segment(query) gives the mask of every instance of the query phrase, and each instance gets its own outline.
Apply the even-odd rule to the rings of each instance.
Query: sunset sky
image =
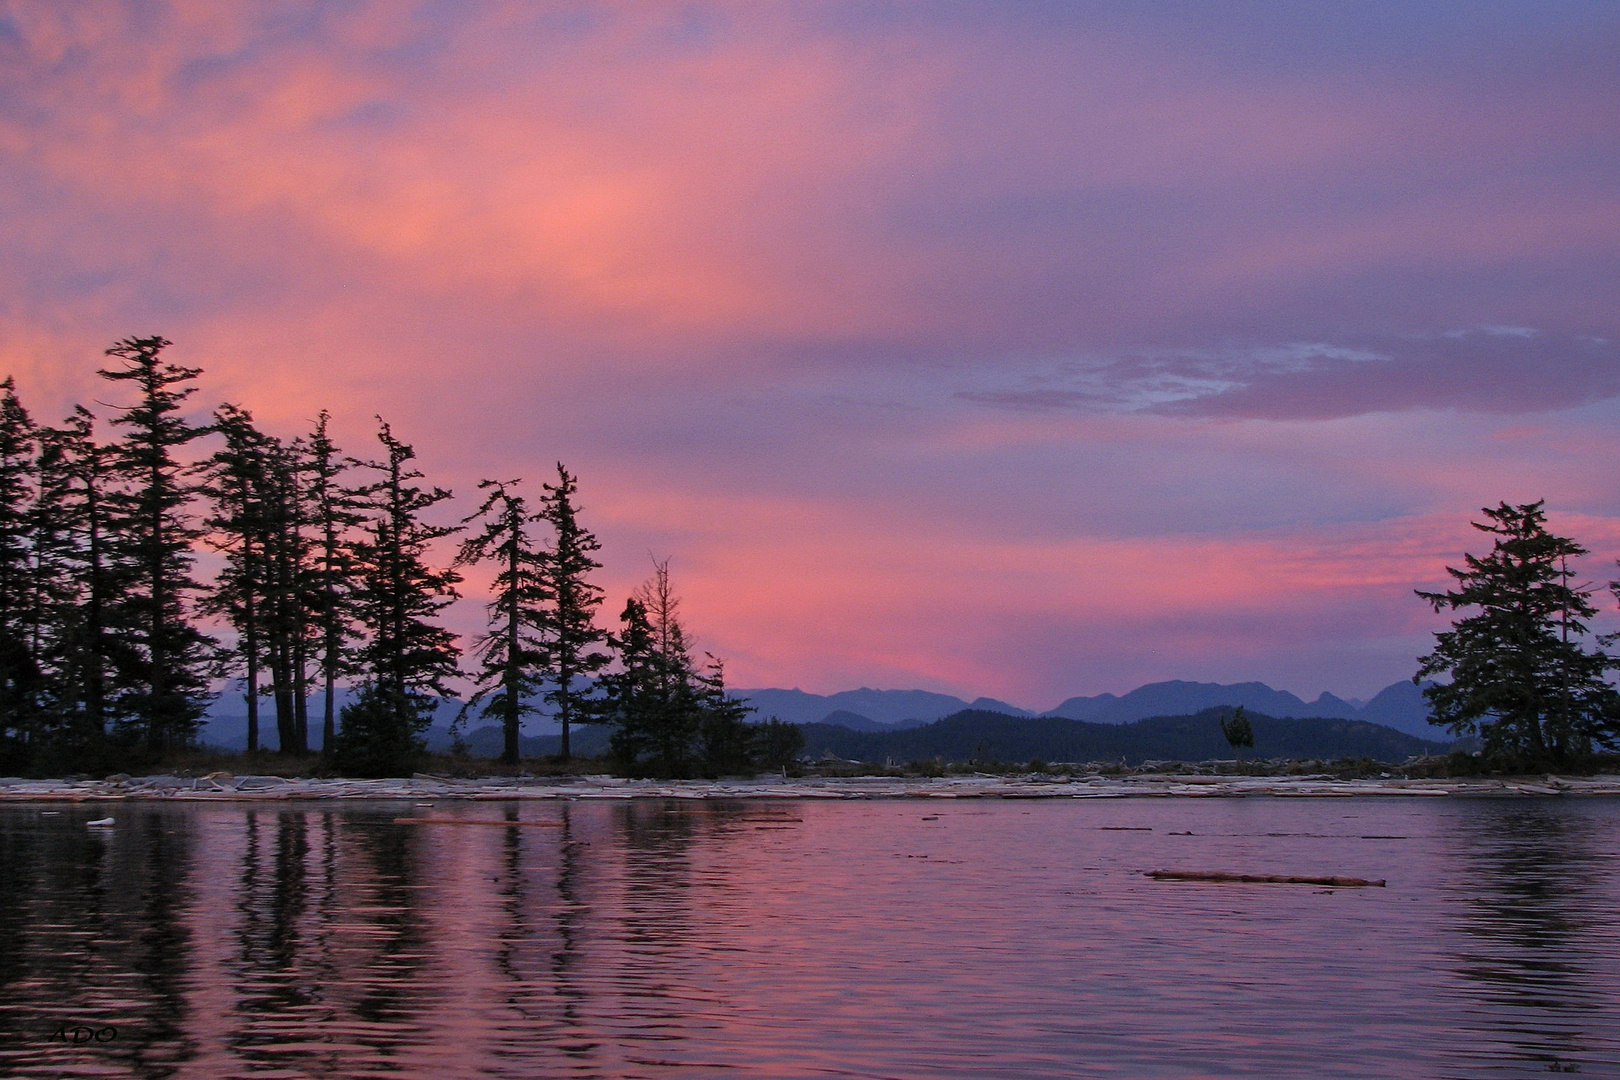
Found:
[[[346,450],[369,456],[380,412],[468,513],[480,477],[543,479],[559,458],[580,476],[585,523],[602,536],[609,615],[657,557],[669,557],[690,627],[740,686],[927,688],[1035,707],[1160,679],[1261,680],[1297,693],[1366,696],[1410,674],[1440,620],[1412,595],[1484,543],[1467,525],[1482,505],[1547,498],[1552,525],[1593,549],[1582,580],[1614,577],[1620,532],[1620,5],[1600,2],[770,3],[54,3],[0,2],[0,364],[39,420],[116,391],[93,376],[114,339],[161,332],[176,361],[207,369],[199,405],[235,400],[284,436],[330,407]],[[474,596],[455,625],[479,624]]]

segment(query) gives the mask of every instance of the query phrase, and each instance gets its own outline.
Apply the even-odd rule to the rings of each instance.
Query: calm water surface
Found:
[[[495,803],[294,805],[115,805],[112,830],[85,827],[110,805],[0,807],[0,1076],[252,1078],[633,1077],[1543,1077],[1561,1072],[1620,1077],[1620,801],[1257,798],[1241,800]],[[1161,882],[1140,875],[1158,867],[1388,878],[1385,890]],[[492,826],[395,822],[405,815],[511,822]]]

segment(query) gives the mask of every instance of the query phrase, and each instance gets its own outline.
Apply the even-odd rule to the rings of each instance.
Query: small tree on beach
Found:
[[[1242,748],[1254,748],[1254,734],[1252,724],[1246,714],[1243,706],[1237,706],[1233,712],[1222,716],[1220,724],[1222,734],[1241,762],[1242,758]]]

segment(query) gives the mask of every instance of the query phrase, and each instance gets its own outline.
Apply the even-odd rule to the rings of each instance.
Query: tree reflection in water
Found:
[[[1467,944],[1452,955],[1457,969],[1475,1002],[1467,1011],[1468,1023],[1477,1024],[1486,1056],[1506,1055],[1552,1068],[1579,1063],[1592,1049],[1592,1036],[1601,1033],[1610,1004],[1598,975],[1615,938],[1618,923],[1602,884],[1608,875],[1598,819],[1567,802],[1505,800],[1474,803],[1471,813],[1459,816],[1457,859],[1463,872],[1452,877],[1450,909]]]
[[[1171,801],[944,804],[637,800],[439,803],[425,812],[396,804],[123,805],[111,831],[85,827],[104,808],[1,806],[0,1077],[108,1075],[185,1080],[244,1076],[421,1079],[466,1076],[607,1078],[812,1077],[835,1071],[921,1080],[992,1075],[1031,1080],[1095,1071],[1161,1077],[1364,1076],[1367,1061],[1398,1078],[1532,1076],[1572,1062],[1586,1075],[1620,1074],[1615,960],[1620,954],[1620,806],[1602,800],[1243,802],[1244,832],[1218,829],[1234,806]],[[1263,850],[1298,865],[1408,866],[1387,891],[1144,891],[1140,869],[1196,853],[1211,866],[1240,865]],[[45,1040],[59,1022],[117,1025],[118,1041],[84,1048]],[[1203,947],[1237,924],[1297,946],[1293,952]],[[1270,1018],[1263,1043],[1235,1037],[1218,1026],[1231,1008]],[[1098,850],[1097,828],[1153,825],[1116,833]]]
[[[102,805],[34,808],[0,817],[0,896],[7,924],[0,947],[0,1075],[88,1075],[111,1070],[139,1078],[170,1076],[194,1054],[196,1042],[186,991],[193,959],[187,914],[193,837],[182,821],[158,808],[118,806],[116,829],[86,829],[84,822],[107,812]],[[103,1045],[76,1046],[51,1039],[53,1032],[61,1027],[114,1028],[117,1036]]]
[[[557,829],[535,829],[518,804],[507,804],[501,816],[512,825],[500,831],[495,859],[500,918],[492,957],[499,993],[489,1031],[492,1053],[513,1060],[533,1059],[538,1046],[562,1056],[565,1062],[550,1064],[552,1072],[586,1076],[603,1075],[595,1058],[600,1044],[592,1024],[590,980],[582,974],[585,923],[590,915],[580,849],[590,845],[577,836],[569,805],[557,806]]]

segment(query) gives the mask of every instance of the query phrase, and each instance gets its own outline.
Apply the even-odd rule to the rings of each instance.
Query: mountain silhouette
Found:
[[[1407,680],[1390,685],[1364,704],[1356,704],[1325,692],[1310,702],[1261,682],[1225,684],[1173,680],[1146,684],[1124,695],[1106,694],[1072,697],[1038,715],[1105,724],[1123,724],[1153,717],[1194,715],[1212,708],[1242,706],[1247,710],[1274,717],[1359,720],[1386,726],[1421,739],[1445,742],[1452,736],[1428,722],[1428,708],[1419,687]],[[967,709],[1029,718],[1036,713],[986,697],[970,702],[950,695],[918,690],[880,690],[865,688],[828,695],[811,694],[798,689],[739,689],[732,693],[757,708],[759,718],[773,716],[797,724],[823,723],[868,731],[917,727]],[[838,720],[833,713],[855,714]]]

